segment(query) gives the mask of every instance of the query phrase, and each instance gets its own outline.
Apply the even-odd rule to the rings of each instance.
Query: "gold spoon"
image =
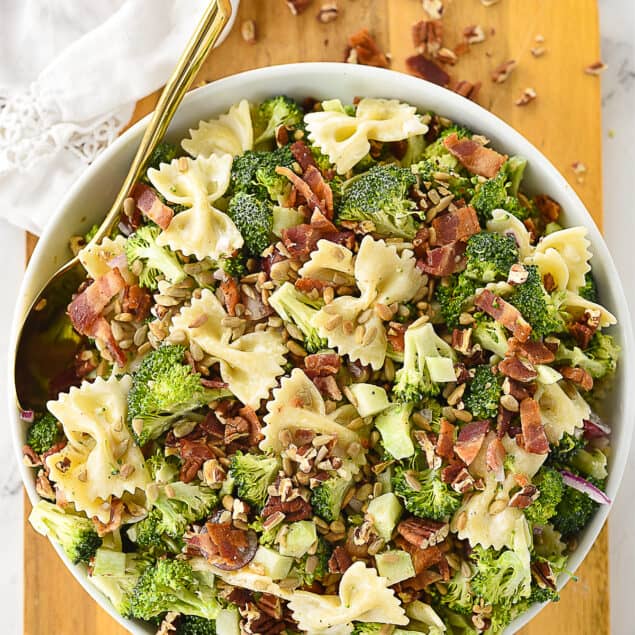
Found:
[[[49,396],[49,381],[70,366],[77,348],[78,340],[71,337],[62,337],[65,333],[64,315],[72,294],[87,276],[76,255],[55,272],[36,296],[27,312],[17,339],[14,369],[17,402],[19,408],[41,409]],[[198,25],[171,76],[165,86],[120,190],[110,210],[88,244],[94,244],[110,234],[119,221],[122,205],[144,169],[152,152],[165,133],[179,105],[211,48],[217,40],[232,14],[232,8],[229,0],[213,0],[206,9]]]

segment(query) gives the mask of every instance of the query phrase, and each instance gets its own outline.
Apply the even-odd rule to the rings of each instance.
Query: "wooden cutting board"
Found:
[[[599,30],[596,0],[504,0],[488,9],[477,0],[445,0],[445,45],[451,48],[460,42],[463,28],[474,23],[483,26],[487,37],[448,71],[457,79],[483,82],[478,101],[517,129],[542,150],[573,185],[600,226],[602,218],[600,79],[584,74],[583,68],[599,59]],[[365,26],[375,35],[381,47],[391,54],[394,70],[405,71],[405,58],[413,53],[410,31],[411,25],[424,17],[420,0],[339,0],[340,13],[336,21],[322,25],[315,18],[323,0],[314,0],[312,6],[300,17],[292,17],[283,0],[242,0],[237,26],[225,43],[211,56],[200,73],[200,81],[208,81],[248,69],[286,62],[343,60],[347,36]],[[126,632],[89,598],[58,558],[46,539],[36,534],[25,520],[31,505],[25,495],[24,581],[25,585],[24,632],[29,635],[118,635]],[[526,635],[609,635],[608,548],[606,527],[578,573],[578,583],[569,583],[558,604],[548,607],[522,633]],[[505,84],[494,84],[488,76],[494,67],[508,59],[518,60],[518,67]],[[248,46],[240,36],[240,23],[246,19],[256,20],[258,44]],[[538,98],[526,107],[514,106],[514,102],[528,86],[534,88]],[[141,101],[134,115],[135,121],[154,107],[156,94]],[[530,52],[537,35],[544,36],[545,55],[535,59]],[[578,160],[587,166],[584,182],[579,182],[570,165]],[[29,255],[36,240],[30,236],[27,243]]]

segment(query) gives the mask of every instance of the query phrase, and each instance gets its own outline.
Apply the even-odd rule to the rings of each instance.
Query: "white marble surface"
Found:
[[[600,0],[603,59],[609,67],[602,78],[603,112],[605,230],[607,240],[622,276],[633,315],[635,315],[635,276],[633,272],[633,236],[635,232],[635,207],[632,196],[635,160],[635,10],[632,0]],[[6,422],[0,429],[0,507],[2,514],[0,525],[0,613],[3,617],[2,634],[21,633],[22,611],[22,491]],[[635,450],[611,516],[611,610],[613,635],[633,635],[633,606],[632,593],[635,580],[635,542],[633,535],[635,488]],[[24,253],[24,237],[21,231],[0,223],[0,251],[3,263],[0,275],[6,298],[15,297],[21,276]],[[0,308],[0,386],[5,386],[7,336],[13,304],[6,300]]]

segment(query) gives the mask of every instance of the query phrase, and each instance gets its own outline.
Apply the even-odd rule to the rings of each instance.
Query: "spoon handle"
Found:
[[[212,0],[206,8],[196,29],[189,41],[161,94],[130,167],[129,171],[113,204],[90,243],[96,243],[109,234],[118,221],[120,212],[124,201],[143,170],[153,150],[165,134],[173,116],[210,50],[222,32],[232,13],[232,8],[229,0]]]

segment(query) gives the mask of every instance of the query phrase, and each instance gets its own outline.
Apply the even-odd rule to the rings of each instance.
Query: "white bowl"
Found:
[[[227,110],[233,104],[244,98],[257,102],[274,94],[286,94],[300,98],[309,96],[321,99],[337,97],[348,103],[356,96],[397,98],[422,108],[434,110],[490,138],[495,148],[527,157],[529,164],[524,183],[530,192],[549,194],[563,206],[565,225],[583,225],[588,228],[593,252],[593,268],[600,290],[602,303],[618,317],[619,323],[612,331],[622,348],[622,357],[612,393],[600,413],[613,428],[612,442],[613,450],[607,487],[608,497],[615,498],[628,455],[634,417],[633,387],[635,383],[634,351],[628,310],[623,290],[615,266],[605,243],[589,213],[568,183],[538,150],[511,127],[480,106],[434,84],[397,72],[357,65],[330,63],[308,63],[263,68],[222,79],[190,93],[184,100],[169,129],[168,138],[175,141],[182,139],[197,122]],[[148,121],[142,120],[127,131],[100,156],[78,181],[54,215],[39,242],[27,270],[18,298],[12,333],[13,344],[26,308],[49,275],[70,256],[67,244],[71,234],[84,233],[94,222],[99,222],[115,196]],[[34,485],[34,471],[23,465],[21,449],[25,439],[26,426],[20,421],[15,403],[13,379],[13,351],[9,351],[9,404],[15,449],[27,492],[33,504],[38,500]],[[138,635],[154,632],[146,626],[122,618],[87,580],[86,568],[72,565],[57,546],[58,552],[77,579],[92,597],[123,626]],[[570,559],[569,569],[575,571],[595,541],[608,515],[609,508],[603,505],[581,537],[579,546]],[[535,607],[510,625],[510,633],[527,623],[541,608]]]

